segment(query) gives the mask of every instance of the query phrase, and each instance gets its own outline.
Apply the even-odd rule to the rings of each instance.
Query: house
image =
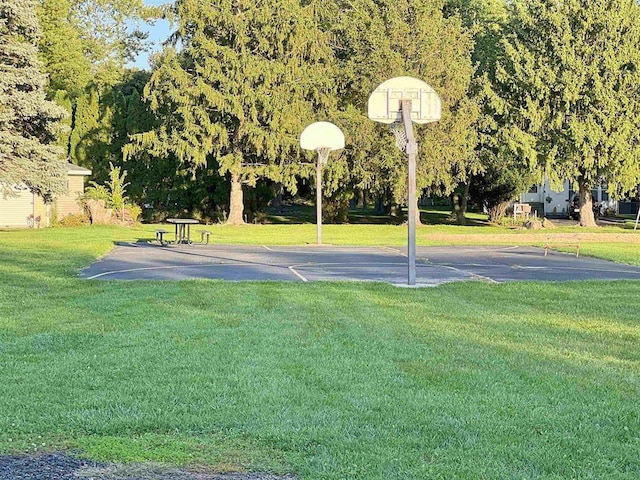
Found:
[[[58,219],[73,213],[80,213],[82,209],[78,202],[78,197],[84,193],[84,187],[85,177],[91,175],[91,171],[68,162],[67,193],[58,197],[53,205],[46,205],[42,198],[32,192],[24,185],[11,186],[16,195],[7,196],[0,194],[0,227],[13,227],[48,226],[51,222],[51,216],[56,211]],[[39,223],[35,220],[40,218]]]
[[[573,190],[571,182],[567,179],[563,184],[563,188],[559,191],[552,189],[547,179],[543,184],[532,186],[529,191],[520,195],[520,203],[527,203],[531,205],[539,217],[546,216],[567,216],[569,204],[577,192]],[[617,212],[618,206],[618,202],[609,198],[608,192],[606,186],[599,186],[591,190],[592,198],[597,201],[603,211],[610,209]]]

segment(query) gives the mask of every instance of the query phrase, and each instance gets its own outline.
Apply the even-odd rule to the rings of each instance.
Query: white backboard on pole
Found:
[[[344,148],[345,144],[345,137],[340,128],[330,122],[322,121],[311,124],[304,129],[300,137],[300,145],[302,149],[309,150],[315,150],[324,149],[335,150]]]
[[[431,86],[419,79],[406,76],[391,78],[379,85],[371,94],[368,101],[368,118],[379,123],[390,124],[402,121],[401,104],[403,100],[411,100],[411,120],[417,124],[425,124],[440,121],[442,109],[440,97]]]

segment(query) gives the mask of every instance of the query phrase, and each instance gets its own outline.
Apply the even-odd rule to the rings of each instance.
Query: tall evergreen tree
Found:
[[[334,0],[332,8],[325,11],[335,36],[335,43],[340,62],[341,107],[347,113],[346,124],[354,143],[350,152],[356,187],[380,192],[389,191],[397,203],[406,202],[406,156],[393,145],[393,137],[381,127],[374,127],[365,115],[367,98],[374,88],[388,78],[405,75],[421,78],[434,87],[443,100],[443,113],[441,121],[430,126],[417,128],[417,138],[420,144],[419,161],[417,167],[417,189],[436,194],[450,194],[459,182],[465,182],[479,166],[474,151],[476,139],[474,125],[478,115],[478,108],[467,94],[473,73],[471,55],[473,47],[472,36],[455,14],[445,18],[443,11],[446,3],[442,0]]]
[[[499,132],[505,128],[509,128],[508,118],[497,116],[490,102],[494,91],[497,87],[495,73],[502,54],[501,44],[508,18],[506,1],[502,0],[450,0],[446,10],[457,12],[467,28],[474,33],[474,41],[473,61],[477,65],[470,93],[481,108],[481,116],[477,124],[478,140],[476,151],[481,166],[465,185],[473,200],[487,209],[491,223],[500,223],[509,203],[528,188],[534,180],[530,170],[502,142]]]
[[[566,178],[577,184],[582,205],[580,223],[585,226],[595,225],[591,204],[591,188],[602,181],[607,182],[611,197],[619,197],[634,189],[640,181],[640,35],[640,5],[634,0],[522,0],[510,4],[511,21],[508,36],[503,40],[504,57],[496,76],[495,112],[510,126],[501,131],[499,141],[506,146],[541,179],[544,174],[557,186]]]
[[[93,77],[93,70],[91,62],[87,57],[86,46],[83,41],[81,31],[75,27],[71,19],[72,0],[41,0],[38,12],[42,32],[42,36],[39,46],[41,58],[49,75],[49,92],[66,91],[68,96],[73,98],[81,94]]]
[[[35,0],[4,0],[0,5],[0,182],[5,188],[10,185],[24,183],[46,200],[66,190],[66,162],[61,159],[62,150],[54,144],[61,120],[65,115],[64,109],[46,99],[47,78],[42,72],[42,65],[38,58],[37,44],[40,34]]]
[[[129,155],[136,151],[146,150],[159,158],[173,152],[181,162],[195,166],[218,165],[220,175],[228,175],[230,182],[230,207],[228,222],[235,225],[243,222],[243,184],[253,185],[260,176],[281,182],[294,191],[296,186],[295,177],[305,168],[299,164],[298,135],[307,123],[325,116],[335,102],[332,53],[327,36],[316,26],[314,5],[298,0],[268,0],[257,3],[252,0],[216,0],[204,3],[197,0],[179,0],[176,4],[175,13],[179,26],[178,31],[183,47],[180,53],[168,48],[155,70],[145,94],[163,124],[150,132],[134,136],[134,141],[125,151]]]

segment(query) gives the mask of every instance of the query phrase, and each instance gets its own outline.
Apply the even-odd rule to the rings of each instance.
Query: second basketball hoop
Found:
[[[416,269],[415,265],[416,247],[416,215],[417,209],[416,186],[416,161],[418,146],[414,136],[413,123],[424,124],[438,121],[441,117],[441,101],[439,95],[425,82],[416,78],[404,76],[393,78],[384,82],[373,91],[368,100],[368,115],[371,120],[389,125],[396,138],[396,145],[408,155],[408,285],[416,285]]]
[[[318,245],[322,245],[322,166],[328,162],[329,154],[331,151],[344,148],[345,144],[345,138],[343,132],[335,125],[329,122],[315,122],[305,128],[300,137],[300,145],[302,149],[309,150],[316,150],[318,157],[316,168],[316,191],[317,199],[316,203],[317,227],[317,241]]]

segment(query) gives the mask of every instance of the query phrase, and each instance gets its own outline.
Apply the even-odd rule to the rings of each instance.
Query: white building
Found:
[[[555,191],[551,187],[547,179],[544,184],[536,185],[532,187],[529,191],[520,195],[520,203],[526,203],[531,204],[533,208],[538,209],[538,216],[549,215],[567,216],[569,203],[578,192],[573,190],[570,180],[565,181],[561,191]],[[592,195],[601,207],[601,211],[608,209],[612,209],[617,212],[618,206],[617,202],[609,199],[609,197],[606,186],[599,186],[591,190]]]

